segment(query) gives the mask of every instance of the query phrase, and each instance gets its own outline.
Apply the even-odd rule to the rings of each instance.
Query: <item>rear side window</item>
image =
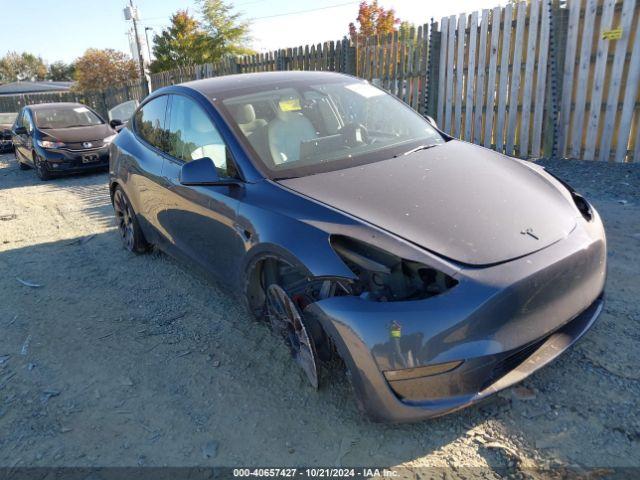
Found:
[[[168,96],[164,95],[148,102],[137,111],[134,117],[134,128],[136,132],[140,137],[153,146],[167,152],[167,137],[165,127],[165,116]]]

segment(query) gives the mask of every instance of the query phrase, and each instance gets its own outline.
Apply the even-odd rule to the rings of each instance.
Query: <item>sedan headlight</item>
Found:
[[[331,236],[331,245],[335,251],[358,278],[351,287],[354,294],[366,299],[380,302],[419,300],[441,294],[453,287],[458,283],[454,278],[438,270],[418,262],[404,259],[373,246],[348,237],[338,236]]]
[[[53,148],[53,149],[66,147],[65,146],[67,145],[63,142],[61,142],[53,140],[37,140],[37,144],[41,147],[44,148]]]
[[[104,146],[109,144],[116,138],[117,134],[113,134],[113,135],[107,137],[103,139]]]

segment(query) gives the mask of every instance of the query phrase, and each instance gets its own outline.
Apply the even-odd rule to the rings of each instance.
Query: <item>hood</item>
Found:
[[[576,211],[561,192],[541,175],[517,161],[487,149],[454,140],[439,146],[400,157],[366,165],[305,177],[281,180],[281,184],[297,192],[357,217],[449,259],[469,265],[480,266],[499,263],[523,256],[544,248],[567,236],[576,226]]]
[[[101,140],[116,133],[107,123],[103,124],[89,126],[55,129],[39,129],[42,134],[46,136],[51,137],[59,141],[67,143],[76,143],[80,142]]]

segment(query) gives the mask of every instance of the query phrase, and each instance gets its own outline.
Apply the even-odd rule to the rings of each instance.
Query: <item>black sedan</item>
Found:
[[[35,168],[37,174],[42,180],[46,180],[57,174],[71,173],[100,168],[107,168],[109,161],[109,145],[116,135],[116,131],[95,112],[84,105],[77,103],[48,103],[26,106],[20,111],[13,128],[13,140],[16,158],[21,169]]]
[[[11,128],[14,123],[18,113],[0,113],[0,153],[10,152],[13,151],[13,144],[12,139]]]
[[[450,137],[394,97],[357,78],[332,73],[282,72],[219,77],[160,89],[143,101],[129,124],[111,144],[110,188],[121,237],[126,248],[141,253],[152,245],[199,267],[246,300],[249,309],[281,335],[309,382],[317,388],[322,361],[341,358],[350,373],[360,406],[375,420],[406,421],[437,416],[465,407],[517,382],[557,357],[589,329],[602,309],[606,267],[606,238],[599,214],[582,196],[540,167]]]

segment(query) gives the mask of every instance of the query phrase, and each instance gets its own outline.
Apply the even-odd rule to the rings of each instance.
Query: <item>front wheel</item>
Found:
[[[33,157],[33,161],[35,168],[37,174],[40,179],[44,181],[51,179],[51,174],[47,168],[44,161],[36,154],[34,152]]]
[[[145,239],[134,212],[127,197],[120,187],[116,187],[113,198],[113,204],[119,233],[124,248],[131,252],[138,253],[143,253],[148,250],[149,245]]]

